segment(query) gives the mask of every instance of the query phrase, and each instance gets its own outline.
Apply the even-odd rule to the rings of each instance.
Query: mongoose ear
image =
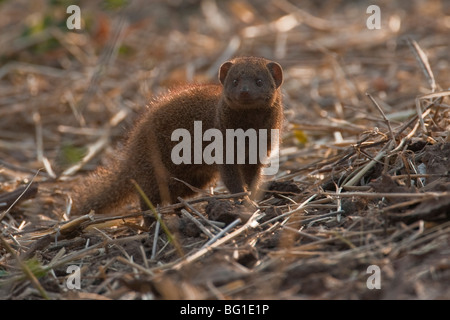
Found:
[[[282,68],[278,63],[274,62],[271,62],[267,64],[267,67],[271,74],[275,82],[277,88],[282,85],[283,79],[283,73]]]
[[[232,62],[228,61],[224,63],[223,63],[220,68],[219,73],[219,79],[222,84],[224,84],[224,81],[228,72],[230,68],[233,64]]]

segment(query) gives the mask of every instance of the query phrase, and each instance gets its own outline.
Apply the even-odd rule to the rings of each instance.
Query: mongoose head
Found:
[[[280,94],[279,89],[283,81],[283,72],[281,67],[278,63],[261,58],[255,57],[239,57],[222,64],[219,71],[219,79],[224,88],[223,93],[225,101],[231,108],[252,108],[271,107],[275,98]]]

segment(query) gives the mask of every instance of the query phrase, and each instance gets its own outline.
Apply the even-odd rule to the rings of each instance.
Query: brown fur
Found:
[[[244,57],[225,62],[218,73],[222,85],[194,85],[168,93],[149,106],[147,111],[142,115],[131,131],[126,145],[109,167],[98,169],[74,191],[74,213],[83,215],[93,209],[98,213],[106,212],[122,205],[138,193],[130,180],[135,180],[141,187],[154,205],[175,202],[178,197],[192,196],[194,192],[184,184],[172,178],[174,177],[198,188],[205,188],[220,174],[225,186],[233,193],[244,191],[248,187],[256,191],[260,179],[262,164],[236,164],[230,165],[222,164],[174,164],[171,159],[172,148],[180,142],[170,140],[174,129],[185,128],[193,135],[194,121],[202,121],[202,131],[212,128],[220,129],[225,139],[225,130],[241,128],[245,131],[249,128],[260,129],[281,129],[283,112],[282,108],[280,88],[282,81],[282,71],[279,65],[262,58]],[[148,209],[145,203],[141,200],[141,209]],[[270,134],[268,148],[270,152]],[[195,155],[192,149],[191,158]],[[209,143],[202,143],[204,147]]]

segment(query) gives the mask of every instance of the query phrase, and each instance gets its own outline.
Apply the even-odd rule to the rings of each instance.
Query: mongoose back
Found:
[[[222,64],[219,71],[220,85],[192,85],[166,93],[151,103],[134,125],[123,148],[117,151],[117,155],[109,166],[99,168],[74,189],[73,214],[85,214],[93,210],[97,213],[105,213],[116,209],[138,195],[133,180],[141,187],[153,205],[176,202],[177,197],[193,196],[194,191],[181,181],[197,188],[205,188],[219,176],[231,194],[249,190],[253,191],[258,189],[263,164],[261,160],[249,164],[248,151],[243,164],[225,161],[226,148],[225,137],[229,129],[253,129],[257,132],[262,129],[268,130],[267,138],[267,156],[271,150],[271,129],[281,130],[283,118],[283,111],[280,87],[283,80],[282,68],[278,63],[256,57],[239,57]],[[200,123],[202,133],[210,129],[215,129],[223,134],[222,144],[224,160],[211,163],[192,161],[179,163],[173,160],[173,151],[180,142],[173,139],[173,133],[177,130],[183,130],[195,138],[195,125]],[[191,150],[182,150],[193,158],[197,150],[191,138]],[[141,198],[140,203],[142,211],[149,208]],[[202,150],[209,144],[202,139],[201,145]],[[234,160],[239,156],[235,147]],[[249,142],[246,142],[245,149],[249,149]]]

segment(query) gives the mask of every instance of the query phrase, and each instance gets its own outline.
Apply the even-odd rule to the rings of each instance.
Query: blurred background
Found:
[[[57,250],[47,249],[47,243],[42,229],[51,233],[69,218],[65,215],[72,183],[115,154],[114,148],[148,102],[171,88],[187,83],[216,83],[219,65],[232,57],[246,55],[262,56],[280,63],[284,70],[283,98],[285,103],[285,121],[279,178],[294,179],[297,204],[318,195],[305,214],[314,218],[342,206],[341,199],[321,193],[338,188],[337,177],[342,180],[368,163],[389,143],[389,130],[380,112],[366,94],[370,94],[385,114],[400,139],[412,132],[411,138],[402,150],[386,156],[361,180],[360,191],[374,186],[376,192],[445,192],[439,185],[412,190],[410,174],[416,163],[426,163],[430,173],[448,179],[448,149],[439,149],[449,141],[450,121],[447,91],[450,87],[450,1],[438,0],[393,1],[201,0],[105,0],[87,1],[43,0],[0,0],[0,196],[0,219],[6,234],[11,234],[11,244],[20,250],[41,248],[45,259],[50,260]],[[236,260],[228,250],[217,250],[212,260],[200,261],[181,285],[177,271],[168,275],[169,287],[188,291],[179,297],[217,297],[210,286],[217,274],[226,299],[236,288],[234,274],[238,274],[238,298],[290,298],[294,296],[321,298],[448,298],[448,250],[448,198],[430,196],[425,204],[431,207],[407,214],[414,195],[397,204],[375,197],[348,198],[342,220],[333,218],[303,227],[293,219],[287,225],[262,230],[260,235],[239,242],[245,252],[251,246],[259,255],[249,260],[268,265],[259,269]],[[441,93],[426,120],[427,130],[401,126],[418,114],[418,96],[432,92]],[[124,255],[111,249],[106,255],[93,255],[86,265],[95,279],[109,287],[109,280],[103,280],[104,259]],[[38,169],[39,187],[25,197],[34,198],[6,214],[5,208],[16,199],[22,185],[33,179]],[[367,290],[365,269],[373,262],[383,267],[383,291]],[[84,225],[79,231],[82,242],[69,242],[68,251],[85,248],[84,237],[106,241]],[[279,207],[286,211],[293,202],[280,197],[271,197],[266,213],[279,214]],[[139,228],[132,224],[108,229],[112,238],[138,233]],[[447,217],[442,226],[415,221],[437,212]],[[72,4],[80,9],[80,30],[68,30],[67,22],[77,18],[74,11],[66,12]],[[374,3],[380,8],[379,29],[367,28],[376,18],[368,8]],[[389,223],[385,211],[387,205],[397,216],[398,224]],[[238,268],[232,273],[224,272],[220,265],[236,268],[237,263],[242,263],[251,273]],[[399,180],[378,179],[386,168]],[[428,161],[419,154],[427,143],[438,148],[428,150]],[[166,262],[175,259],[169,245],[161,259]],[[1,269],[17,270],[6,266],[13,260],[3,255]],[[124,244],[139,247],[142,241],[134,238]],[[205,295],[195,294],[199,284],[205,284]],[[112,264],[114,277],[125,279]],[[138,260],[142,252],[131,251],[130,256]],[[370,148],[364,148],[364,141],[375,141]],[[54,287],[54,278],[46,278],[50,287]],[[416,216],[414,224],[408,225],[411,214]],[[17,290],[8,296],[17,297]]]
[[[450,6],[449,1],[375,1],[380,9],[380,29],[370,30],[365,25],[371,14],[365,12],[374,1],[338,1],[248,0],[219,1],[211,0],[129,1],[121,0],[77,1],[76,5],[80,8],[81,30],[68,30],[66,23],[72,13],[65,12],[73,1],[55,0],[24,1],[0,1],[0,158],[9,163],[32,169],[41,168],[43,159],[50,159],[54,171],[62,170],[79,160],[88,144],[96,141],[106,127],[112,128],[110,138],[120,136],[133,118],[151,98],[171,87],[188,82],[216,82],[218,66],[226,60],[238,55],[257,55],[278,61],[285,70],[284,96],[288,129],[285,133],[285,143],[326,143],[330,139],[353,140],[355,134],[370,120],[370,126],[376,126],[380,116],[368,120],[375,109],[365,95],[367,91],[381,99],[385,112],[401,117],[403,111],[407,115],[417,95],[428,92],[430,87],[406,41],[410,39],[417,41],[428,57],[437,83],[446,88],[450,86],[449,58]]]

